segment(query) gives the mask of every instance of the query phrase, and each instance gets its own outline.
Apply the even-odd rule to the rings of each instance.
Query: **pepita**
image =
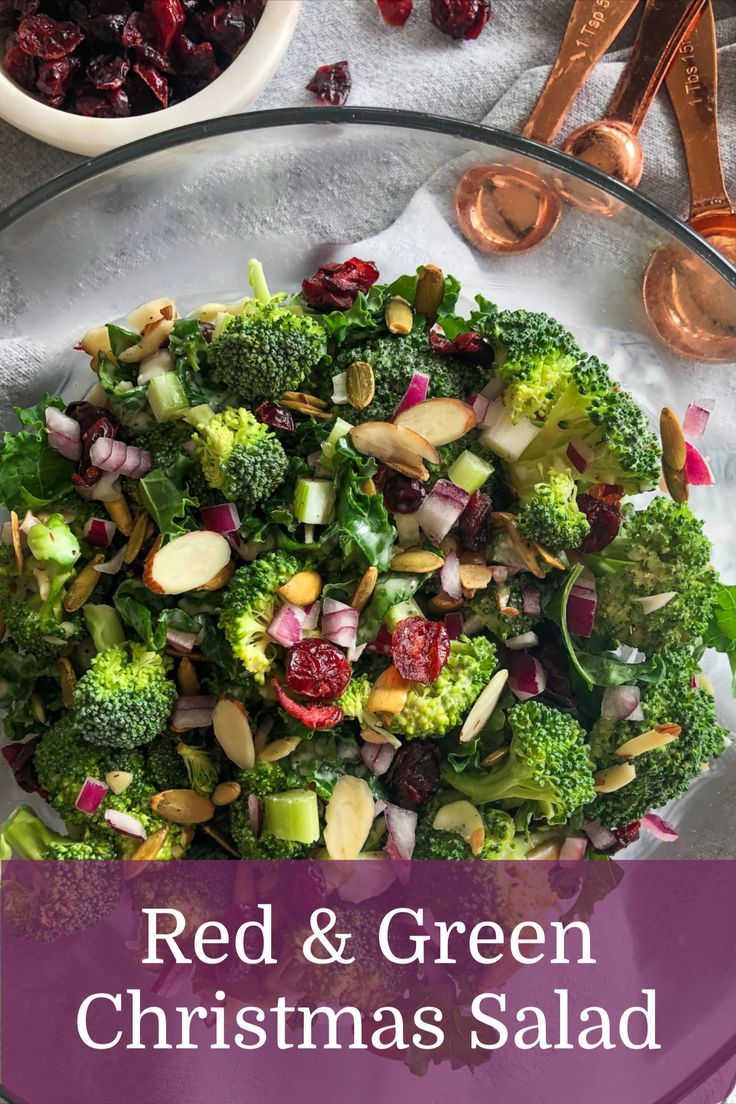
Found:
[[[424,317],[427,321],[428,326],[432,326],[437,318],[437,313],[444,295],[444,273],[439,267],[433,264],[428,264],[423,267],[418,279],[415,298],[415,313]]]
[[[372,367],[367,361],[355,361],[348,366],[346,374],[346,387],[349,404],[355,409],[361,410],[369,406],[373,399],[375,392],[375,379]]]
[[[98,553],[92,559],[79,573],[68,590],[64,602],[64,609],[71,613],[77,611],[89,600],[101,579],[100,573],[94,567],[104,561],[104,554]]]
[[[136,518],[125,549],[123,559],[125,564],[131,564],[138,556],[149,533],[150,517],[145,513],[141,513]]]
[[[508,757],[509,751],[508,747],[497,748],[481,761],[481,766],[488,767],[492,767],[498,765]]]
[[[123,535],[127,537],[131,536],[133,529],[133,519],[127,501],[123,496],[104,503],[110,517]]]
[[[235,781],[226,781],[221,783],[216,787],[211,796],[214,804],[219,807],[227,806],[231,804],[240,797],[241,791],[241,785]]]
[[[190,658],[186,655],[180,661],[177,673],[177,681],[181,695],[185,697],[197,695],[200,690],[200,681],[195,667]]]
[[[257,757],[257,762],[271,763],[276,762],[286,757],[292,753],[301,742],[301,738],[297,736],[292,736],[278,739],[266,745]]]
[[[378,569],[374,566],[370,566],[366,571],[360,581],[353,596],[351,603],[352,608],[361,611],[365,608],[372,595],[376,585],[378,577]]]
[[[212,801],[192,789],[167,789],[153,796],[150,803],[152,811],[164,819],[183,825],[190,825],[202,823],[212,819],[215,809]]]
[[[687,456],[685,438],[679,420],[671,408],[663,406],[660,416],[660,433],[662,444],[662,450],[663,462],[673,470],[680,471],[685,467]]]
[[[471,589],[475,590],[480,589],[485,589],[489,584],[493,576],[492,569],[484,564],[461,563],[459,568],[461,584],[463,588]]]
[[[68,710],[74,709],[74,694],[77,684],[77,680],[76,675],[69,659],[65,656],[61,656],[57,661],[57,667],[59,674],[59,679],[63,706]]]
[[[424,574],[431,573],[442,568],[444,560],[435,553],[420,549],[412,549],[394,554],[390,563],[391,571]]]
[[[400,297],[395,296],[388,300],[385,309],[385,319],[388,330],[392,333],[402,335],[409,335],[413,327],[414,315],[411,307],[407,301]]]
[[[45,724],[47,719],[47,715],[44,703],[42,698],[38,692],[32,692],[30,700],[31,713],[34,719],[41,724]]]
[[[10,515],[11,527],[11,536],[16,566],[20,575],[23,571],[24,561],[20,533],[20,527],[18,515],[15,511],[11,511]]]

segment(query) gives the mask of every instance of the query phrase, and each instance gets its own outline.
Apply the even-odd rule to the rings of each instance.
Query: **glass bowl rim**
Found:
[[[600,189],[651,221],[699,256],[736,289],[736,267],[686,223],[670,214],[656,202],[599,170],[561,151],[493,126],[428,113],[376,107],[313,107],[307,106],[248,112],[190,124],[140,139],[83,162],[62,173],[0,210],[0,234],[31,212],[77,186],[111,170],[152,154],[202,139],[257,130],[324,123],[352,126],[392,127],[447,135],[514,152],[571,175]]]

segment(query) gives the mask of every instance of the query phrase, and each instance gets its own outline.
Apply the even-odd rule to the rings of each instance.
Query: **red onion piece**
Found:
[[[495,401],[502,394],[506,387],[505,383],[500,377],[495,376],[488,382],[480,392],[480,395],[486,398],[491,402]]]
[[[75,491],[86,501],[92,500],[106,502],[111,501],[120,497],[119,479],[117,473],[106,472],[90,487],[75,486]]]
[[[139,819],[129,814],[113,809],[107,809],[104,814],[104,818],[106,822],[110,827],[124,835],[144,840],[148,837],[146,830]]]
[[[436,544],[440,543],[456,523],[466,506],[470,497],[469,494],[447,479],[439,479],[428,496],[423,501],[417,512],[417,519],[421,528],[429,539]]]
[[[473,400],[467,399],[468,403],[472,408],[475,415],[477,425],[481,425],[483,422],[490,404],[490,399],[482,394],[480,394],[473,397]]]
[[[583,822],[583,830],[588,837],[593,847],[599,851],[606,851],[616,845],[616,837],[612,830],[601,825],[600,822],[593,820]]]
[[[181,653],[187,654],[192,651],[195,646],[201,639],[202,632],[196,633],[183,632],[169,627],[166,634],[166,643]]]
[[[260,797],[255,794],[248,795],[248,811],[251,828],[256,839],[260,837],[262,829],[264,810],[263,803]]]
[[[53,406],[48,406],[45,412],[45,421],[49,446],[67,459],[75,461],[80,460],[82,453],[81,428],[78,422]]]
[[[440,579],[443,590],[449,598],[456,601],[462,598],[462,587],[460,575],[460,563],[456,551],[450,550],[445,557],[443,566],[440,572]]]
[[[492,580],[498,585],[502,585],[505,584],[509,576],[510,569],[505,565],[491,565]]]
[[[639,687],[632,685],[620,685],[622,686],[606,687],[604,690],[601,703],[601,718],[612,720],[631,720],[638,719],[631,715],[640,707],[641,697]]]
[[[507,649],[514,651],[519,651],[534,647],[539,644],[539,639],[535,632],[530,631],[507,639],[505,643]]]
[[[417,822],[417,811],[403,809],[387,802],[384,812],[388,834],[388,840],[384,849],[392,860],[411,860],[414,851]]]
[[[427,397],[430,379],[429,375],[419,372],[414,372],[406,390],[395,410],[393,416],[395,418],[404,411],[417,404],[424,401]]]
[[[111,520],[98,518],[91,518],[86,523],[83,529],[83,537],[90,545],[100,548],[107,548],[112,541],[116,528],[115,524]]]
[[[325,598],[323,604],[321,628],[324,637],[337,645],[348,649],[355,647],[359,617],[359,611],[354,609],[350,606],[331,598]]]
[[[541,614],[540,592],[537,587],[530,585],[524,587],[521,592],[522,600],[522,610],[524,614],[535,616]]]
[[[240,558],[248,562],[253,561],[268,546],[263,542],[247,541],[235,533],[224,534],[225,538]]]
[[[457,612],[446,613],[444,619],[444,623],[450,640],[457,640],[463,635],[464,623],[464,619],[461,613]]]
[[[641,825],[657,838],[666,842],[673,842],[679,838],[679,834],[673,826],[668,822],[654,813],[649,813],[641,819]]]
[[[698,486],[711,486],[715,484],[715,479],[707,460],[690,442],[686,442],[685,480],[689,485]]]
[[[200,516],[205,529],[222,534],[237,532],[241,526],[241,522],[236,504],[229,502],[200,508]]]
[[[692,440],[696,440],[700,438],[705,431],[712,410],[712,406],[693,404],[689,404],[686,410],[682,425],[683,433]]]
[[[572,439],[567,448],[566,453],[568,459],[578,473],[582,473],[588,468],[594,457],[594,452],[584,441]]]
[[[384,624],[382,624],[376,637],[370,645],[371,651],[375,651],[383,655],[392,656],[392,635]]]
[[[126,548],[124,546],[108,561],[101,564],[94,565],[94,569],[100,573],[105,574],[113,575],[118,573],[122,567]]]
[[[567,626],[572,634],[585,638],[589,638],[593,632],[597,602],[596,590],[586,585],[580,585],[576,583],[573,587],[568,601],[566,614]]]
[[[508,657],[509,663],[509,674],[508,683],[509,687],[521,702],[537,696],[545,690],[547,681],[546,672],[538,660],[525,651]]]
[[[90,463],[104,471],[122,475],[132,478],[139,478],[151,469],[151,458],[148,452],[133,445],[129,445],[117,439],[109,438],[98,438],[93,444],[90,450]]]
[[[574,862],[582,860],[584,858],[588,845],[588,839],[580,836],[571,836],[564,840],[559,857],[561,861],[570,861]]]
[[[108,786],[103,782],[88,775],[84,781],[75,802],[75,808],[84,814],[92,816],[96,813],[105,797],[108,792]]]
[[[180,696],[175,703],[170,720],[171,727],[178,732],[184,732],[212,726],[212,715],[217,699],[214,697],[202,695]]]
[[[306,617],[304,609],[290,603],[286,603],[277,610],[267,629],[268,635],[279,644],[285,647],[289,647],[301,641],[303,633],[303,625]]]
[[[396,749],[389,744],[376,745],[376,744],[364,743],[360,750],[361,758],[365,766],[376,776],[381,776],[387,772],[396,753]]]
[[[316,600],[303,608],[305,616],[302,626],[303,632],[316,630],[319,620],[321,605],[320,600]]]
[[[254,745],[256,753],[260,753],[266,745],[267,741],[275,722],[275,715],[272,713],[266,716],[259,724],[254,735]]]

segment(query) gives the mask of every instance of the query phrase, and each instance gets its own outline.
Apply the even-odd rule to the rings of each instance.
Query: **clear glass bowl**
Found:
[[[375,109],[301,109],[249,114],[187,127],[128,146],[77,168],[0,213],[0,420],[10,426],[13,405],[34,400],[46,389],[77,398],[90,386],[88,360],[72,348],[88,327],[120,318],[143,301],[170,294],[184,311],[208,300],[229,301],[244,294],[246,258],[263,258],[272,288],[296,288],[304,274],[325,261],[355,254],[376,260],[383,277],[391,278],[430,260],[459,276],[468,294],[482,293],[505,306],[548,311],[574,330],[584,347],[610,363],[614,373],[654,418],[664,403],[682,412],[689,400],[718,400],[705,439],[717,480],[717,487],[694,489],[691,505],[706,518],[718,569],[736,581],[733,524],[736,505],[733,411],[734,364],[701,364],[675,358],[653,332],[642,303],[642,278],[653,251],[662,246],[677,248],[733,298],[736,271],[695,234],[650,201],[567,156],[494,129],[426,115]],[[458,232],[451,199],[458,180],[472,166],[501,162],[534,172],[568,195],[591,190],[607,217],[566,205],[557,231],[536,250],[513,256],[489,255],[472,248]],[[736,767],[730,752],[670,813],[683,829],[677,844],[642,843],[636,853],[681,858],[736,857]],[[725,665],[709,657],[707,668],[717,686],[724,723],[736,728],[736,716]],[[0,786],[0,815],[4,815],[20,796],[4,765]]]

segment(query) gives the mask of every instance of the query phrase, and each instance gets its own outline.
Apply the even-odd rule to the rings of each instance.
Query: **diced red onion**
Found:
[[[445,615],[444,622],[447,633],[450,640],[457,640],[463,635],[464,625],[464,619],[461,613],[457,612],[450,612]]]
[[[272,713],[267,715],[259,724],[254,735],[254,746],[256,753],[261,752],[265,746],[275,722],[275,715]]]
[[[594,588],[576,583],[573,587],[568,601],[566,617],[568,630],[573,634],[585,638],[589,638],[593,632],[597,602],[597,596]]]
[[[462,598],[462,585],[460,575],[460,563],[458,555],[454,550],[449,550],[445,556],[444,563],[440,573],[440,577],[442,588],[446,595],[451,599],[456,601]]]
[[[303,608],[305,617],[302,626],[303,632],[316,630],[319,620],[321,605],[319,598]]]
[[[383,655],[392,656],[392,635],[384,624],[382,624],[375,639],[370,645],[371,650]]]
[[[505,584],[509,576],[509,568],[505,565],[492,565],[491,570],[492,578],[495,584],[500,585]]]
[[[384,849],[392,860],[411,860],[414,851],[417,822],[418,817],[416,811],[403,809],[387,802],[384,813],[388,835],[388,839]]]
[[[507,639],[505,643],[507,649],[514,651],[521,651],[535,646],[539,644],[539,639],[535,632],[530,631]]]
[[[151,469],[151,456],[147,451],[114,438],[99,438],[93,444],[90,450],[90,463],[104,471],[126,476],[130,478],[139,478]]]
[[[647,616],[657,611],[667,605],[671,600],[677,596],[677,592],[663,592],[659,594],[636,598],[633,600],[640,604],[643,614]]]
[[[580,440],[573,439],[568,445],[566,452],[567,458],[573,466],[579,473],[583,473],[587,469],[594,457],[594,452],[586,443]]]
[[[318,450],[309,454],[306,459],[306,463],[315,475],[323,477],[331,477],[332,473],[324,464],[326,454],[324,450],[326,442],[322,442],[322,447]]]
[[[118,573],[121,569],[123,564],[126,547],[124,546],[108,561],[103,563],[94,565],[94,569],[99,573],[113,575]]]
[[[107,809],[104,814],[104,818],[106,822],[110,827],[124,835],[143,840],[147,839],[147,832],[140,820],[133,816],[115,809]]]
[[[657,838],[663,841],[672,842],[679,838],[679,834],[673,826],[668,822],[654,813],[650,813],[641,818],[641,825]]]
[[[489,381],[481,391],[480,395],[486,398],[491,402],[495,401],[503,392],[506,388],[506,384],[499,376],[495,376]]]
[[[541,614],[540,593],[537,587],[530,585],[523,588],[521,593],[522,599],[522,610],[524,614],[535,616]]]
[[[83,537],[90,545],[100,548],[107,548],[112,541],[116,528],[115,524],[111,520],[98,518],[91,518],[86,523],[83,529]]]
[[[468,399],[468,404],[472,407],[476,420],[476,425],[481,425],[486,415],[491,400],[482,393],[473,397],[473,400]]]
[[[599,851],[606,851],[615,846],[616,842],[616,837],[612,830],[602,825],[596,820],[583,821],[583,830],[589,839],[594,848]]]
[[[682,425],[683,433],[692,440],[697,440],[702,436],[706,429],[712,408],[705,405],[689,404],[686,411]]]
[[[456,523],[469,501],[470,495],[447,479],[439,479],[416,513],[417,521],[428,538],[436,544],[440,543]]]
[[[96,813],[105,797],[108,792],[108,786],[103,782],[88,775],[84,781],[75,802],[75,808],[84,814],[92,816]]]
[[[685,480],[689,485],[698,486],[711,486],[715,484],[715,479],[706,458],[690,442],[686,442]]]
[[[347,650],[347,658],[349,663],[353,664],[357,662],[367,647],[367,642],[365,642]]]
[[[359,611],[346,604],[331,598],[325,598],[323,603],[321,627],[323,636],[328,640],[342,647],[349,649],[355,647],[359,617]]]
[[[66,458],[73,461],[79,460],[82,454],[81,428],[78,422],[53,406],[48,406],[45,412],[45,421],[49,446]]]
[[[212,726],[213,711],[217,700],[215,697],[201,695],[180,696],[175,703],[170,721],[172,728],[178,732],[190,731],[194,729]]]
[[[622,685],[604,688],[601,704],[601,718],[611,720],[630,720],[637,719],[631,715],[640,708],[641,696],[638,686],[632,685]]]
[[[342,372],[332,376],[332,393],[331,400],[334,405],[344,405],[348,403],[347,386],[347,372]]]
[[[249,562],[257,558],[260,553],[265,550],[267,546],[264,542],[246,541],[237,534],[233,533],[224,534],[225,538],[237,554],[244,560]]]
[[[545,691],[547,680],[546,672],[538,660],[526,652],[521,652],[509,658],[509,672],[508,685],[519,700],[523,701],[537,696]]]
[[[387,772],[396,753],[396,749],[389,744],[384,744],[380,745],[376,744],[364,743],[360,750],[361,758],[365,766],[376,776],[381,776]]]
[[[571,836],[564,840],[560,853],[560,861],[579,861],[584,858],[588,845],[588,839],[580,836]]]
[[[490,399],[482,424],[479,428],[488,429],[492,428],[498,422],[505,410],[504,404],[501,398]]]
[[[242,525],[236,505],[230,501],[214,505],[200,508],[200,516],[205,529],[211,531],[222,534],[237,532]]]
[[[75,488],[80,497],[86,501],[92,500],[106,502],[120,498],[119,476],[116,473],[106,472],[90,487],[84,487],[78,486]]]
[[[180,631],[169,627],[166,634],[166,641],[168,645],[180,652],[186,654],[190,653],[201,638],[203,632],[193,633]]]
[[[260,838],[263,822],[264,809],[262,800],[257,794],[250,794],[248,797],[248,811],[251,828],[256,839]]]
[[[395,410],[393,416],[395,418],[404,411],[417,404],[426,400],[427,396],[430,379],[429,375],[419,372],[414,372],[406,390]]]
[[[303,626],[306,618],[305,609],[290,603],[286,603],[279,608],[269,624],[267,630],[268,635],[277,643],[288,648],[300,642],[303,634]]]

